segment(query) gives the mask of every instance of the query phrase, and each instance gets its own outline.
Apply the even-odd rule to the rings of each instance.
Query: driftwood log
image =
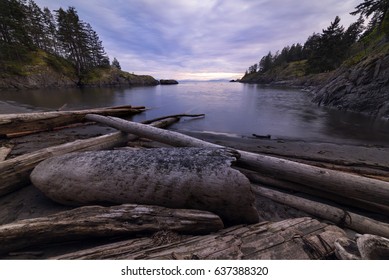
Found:
[[[78,151],[89,151],[109,149],[119,146],[125,145],[129,141],[137,139],[137,136],[119,132],[109,134],[84,140],[78,140],[60,145],[50,147],[4,161],[0,162],[0,196],[7,194],[29,184],[30,182],[29,176],[34,167],[40,162],[50,157]],[[152,126],[165,127],[178,121],[178,118],[169,118],[150,124]]]
[[[144,111],[144,107],[121,106],[121,107],[100,108],[94,109],[71,111],[56,111],[32,113],[10,114],[6,114],[0,115],[0,135],[5,135],[15,133],[30,131],[40,131],[52,129],[61,126],[84,121],[85,115],[91,113],[96,114],[116,116],[122,116],[140,113]]]
[[[310,187],[340,194],[346,197],[352,197],[368,201],[379,204],[387,205],[389,200],[389,183],[382,181],[346,173],[295,162],[264,155],[238,150],[241,156],[237,162],[238,166],[264,173],[268,173],[281,179],[301,184]],[[139,136],[175,146],[210,147],[222,147],[217,145],[175,132],[158,129],[112,117],[107,117],[87,114],[86,119],[96,121],[116,128],[126,132],[135,134]]]
[[[275,188],[307,194],[318,198],[322,198],[326,200],[332,201],[338,204],[369,211],[370,212],[389,216],[389,205],[384,205],[350,197],[346,197],[332,192],[328,192],[321,190],[309,187],[300,184],[278,179],[276,178],[260,174],[260,173],[248,170],[241,168],[237,169],[247,176],[251,182],[272,187],[277,187]]]
[[[186,208],[210,211],[218,215],[228,224],[254,223],[258,222],[258,213],[254,206],[255,199],[248,179],[241,173],[230,166],[236,160],[235,155],[226,149],[214,148],[160,148],[156,149],[125,150],[72,153],[47,159],[36,166],[30,176],[32,183],[48,197],[59,203],[67,205],[83,205],[105,203],[112,203],[116,204],[129,203],[156,205],[172,208]]]
[[[10,152],[11,152],[12,148],[11,147],[3,146],[1,147],[0,148],[0,162],[5,160]]]
[[[389,239],[380,236],[368,234],[358,235],[356,241],[346,238],[341,238],[335,241],[335,253],[339,259],[348,260],[389,260]]]
[[[385,223],[339,208],[305,198],[300,197],[281,192],[267,188],[258,185],[252,184],[253,191],[257,194],[268,198],[274,201],[296,208],[314,216],[330,221],[340,226],[349,228],[363,234],[372,234],[384,237],[389,238],[389,224]]]
[[[123,205],[107,207],[97,206],[86,206],[40,218],[30,219],[23,220],[0,226],[0,254],[4,254],[14,250],[18,250],[30,246],[48,244],[54,242],[58,243],[67,241],[80,240],[96,237],[128,236],[141,233],[151,233],[163,230],[170,230],[176,232],[190,234],[203,234],[217,231],[223,228],[223,224],[219,217],[214,214],[205,211],[182,209],[170,209],[156,206],[136,205],[126,204]]]
[[[312,218],[305,217],[303,218],[291,219],[278,222],[264,222],[247,226],[236,226],[224,229],[215,233],[204,236],[197,236],[186,238],[181,241],[155,247],[151,239],[128,240],[55,257],[55,259],[221,259],[225,260],[252,259],[322,259],[333,256],[335,239],[345,237],[345,233],[338,227],[322,223]]]

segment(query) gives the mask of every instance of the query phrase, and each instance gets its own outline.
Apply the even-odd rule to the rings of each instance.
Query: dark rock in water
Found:
[[[32,172],[31,179],[34,185],[54,201],[68,205],[108,204],[119,204],[128,203],[157,205],[172,208],[185,208],[211,211],[219,215],[227,224],[242,223],[254,223],[258,221],[258,214],[254,206],[255,198],[252,192],[249,180],[240,172],[231,168],[231,163],[236,160],[232,153],[224,149],[186,148],[165,148],[161,149],[126,150],[73,153],[48,159],[40,163]]]
[[[166,79],[168,80],[161,79],[160,82],[161,85],[171,85],[178,84],[178,81],[171,79]]]

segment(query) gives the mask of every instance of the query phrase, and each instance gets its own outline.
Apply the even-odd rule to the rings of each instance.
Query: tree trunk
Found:
[[[8,253],[13,250],[17,250],[34,245],[63,242],[73,240],[80,240],[95,237],[100,237],[127,236],[137,234],[151,233],[163,230],[169,230],[182,233],[191,234],[203,234],[213,232],[223,228],[223,224],[221,220],[217,215],[207,212],[198,210],[178,209],[171,209],[155,206],[128,204],[108,207],[96,206],[86,206],[40,218],[22,220],[13,223],[0,226],[0,254]]]
[[[265,222],[247,226],[242,225],[224,229],[215,233],[204,236],[190,237],[173,243],[155,247],[150,246],[150,241],[144,239],[124,241],[64,255],[55,257],[55,259],[157,259],[220,259],[225,260],[252,259],[324,259],[333,255],[335,240],[345,236],[344,232],[336,226],[328,225],[307,217],[292,219],[277,222]]]
[[[52,129],[56,127],[67,125],[72,123],[83,122],[85,115],[91,113],[104,115],[121,116],[136,114],[144,111],[144,109],[134,109],[130,106],[123,106],[118,108],[102,108],[73,111],[58,111],[44,112],[0,115],[0,135],[30,131],[40,131]]]
[[[1,178],[0,183],[0,196],[4,195],[26,185],[30,182],[29,176],[34,167],[40,162],[50,157],[78,151],[89,151],[111,149],[117,146],[125,145],[129,141],[137,139],[138,137],[134,135],[129,135],[119,132],[109,134],[84,140],[78,140],[60,145],[50,147],[4,161],[0,162],[0,174]],[[170,118],[151,124],[151,126],[165,127],[177,121],[177,118]]]
[[[262,187],[258,185],[252,184],[253,189],[258,195],[266,197],[272,200],[295,208],[303,211],[317,217],[328,220],[342,227],[347,227],[361,233],[367,233],[382,236],[388,238],[389,236],[389,224],[385,223],[350,212],[333,206],[292,195]]]

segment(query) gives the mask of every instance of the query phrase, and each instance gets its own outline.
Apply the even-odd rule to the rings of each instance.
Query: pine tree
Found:
[[[372,16],[371,19],[370,24],[373,26],[378,26],[380,29],[388,13],[389,9],[389,0],[364,0],[364,2],[355,7],[356,10],[349,14],[354,15],[361,14],[359,15],[364,16],[367,18],[371,16]]]
[[[112,67],[116,68],[117,69],[121,70],[121,67],[119,61],[115,58],[117,57],[115,57],[112,62]]]

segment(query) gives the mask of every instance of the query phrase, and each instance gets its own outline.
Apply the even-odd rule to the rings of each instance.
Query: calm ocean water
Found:
[[[207,114],[205,118],[193,120],[185,120],[175,125],[172,129],[216,132],[249,137],[253,134],[265,135],[269,134],[274,138],[303,139],[309,141],[317,141],[368,144],[389,144],[389,122],[375,119],[359,114],[343,112],[332,109],[318,107],[310,101],[310,97],[305,93],[299,90],[264,87],[259,85],[253,85],[223,82],[183,82],[178,85],[147,87],[121,88],[63,89],[35,90],[0,92],[0,113],[57,109],[66,104],[66,109],[77,109],[123,105],[127,104],[136,105],[143,105],[151,109],[146,112],[133,118],[136,122],[165,115],[185,113],[202,113]]]

